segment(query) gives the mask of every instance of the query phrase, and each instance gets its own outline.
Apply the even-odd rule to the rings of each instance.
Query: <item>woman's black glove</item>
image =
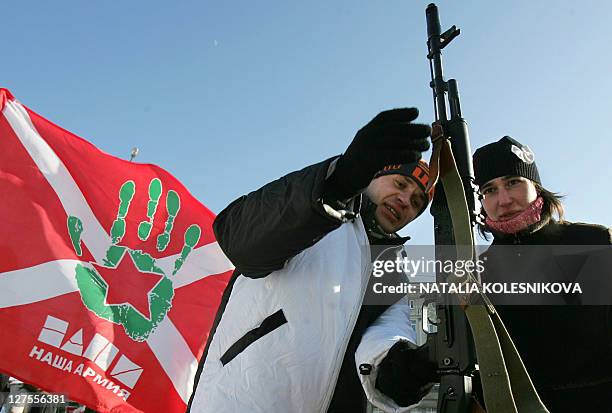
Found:
[[[325,185],[324,199],[345,200],[357,195],[363,188],[367,187],[375,174],[385,166],[395,164],[412,163],[421,159],[421,153],[428,150],[430,146],[428,139],[431,131],[428,125],[410,123],[418,117],[418,108],[403,108],[382,112],[366,125],[358,131],[353,141],[338,161],[334,172]]]
[[[431,390],[433,383],[439,381],[436,363],[431,362],[428,357],[429,350],[425,346],[414,349],[406,342],[397,342],[389,351],[387,355],[380,365],[375,387],[402,407],[410,406],[417,403]]]

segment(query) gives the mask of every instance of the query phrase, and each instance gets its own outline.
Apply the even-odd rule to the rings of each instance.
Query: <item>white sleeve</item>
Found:
[[[368,400],[376,407],[388,413],[402,413],[415,406],[400,407],[389,397],[380,392],[375,386],[380,364],[386,356],[391,347],[397,342],[402,341],[410,344],[416,348],[416,334],[410,323],[410,309],[406,297],[404,297],[385,311],[365,332],[355,354],[355,360],[360,380]]]

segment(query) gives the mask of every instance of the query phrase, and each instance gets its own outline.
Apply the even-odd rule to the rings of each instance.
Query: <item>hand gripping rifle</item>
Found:
[[[437,332],[428,336],[427,344],[430,349],[430,356],[437,364],[441,378],[438,400],[438,412],[450,413],[472,411],[472,379],[479,376],[486,405],[489,412],[515,413],[520,412],[548,412],[538,396],[512,341],[494,308],[486,296],[480,295],[480,304],[470,304],[464,296],[444,294],[439,297],[436,304],[437,314]],[[434,220],[434,227],[436,260],[475,261],[473,229],[479,219],[478,196],[475,184],[467,123],[462,117],[457,82],[454,78],[444,81],[441,52],[461,31],[454,26],[441,34],[438,8],[432,3],[426,9],[428,40],[428,57],[430,64],[436,121],[432,130],[433,151],[430,163],[430,186],[435,184],[439,177],[442,184],[437,187],[431,209]],[[438,282],[467,283],[480,283],[474,273],[461,277],[439,271],[436,278]],[[429,318],[424,305],[423,318],[425,324]]]

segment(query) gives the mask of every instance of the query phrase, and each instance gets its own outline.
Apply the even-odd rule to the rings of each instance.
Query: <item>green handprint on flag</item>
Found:
[[[193,224],[185,231],[183,247],[180,256],[174,261],[174,268],[170,276],[156,265],[156,259],[149,254],[140,250],[135,250],[120,244],[126,232],[126,218],[136,190],[134,181],[127,181],[120,187],[118,212],[110,231],[111,244],[107,250],[102,264],[92,262],[93,269],[81,264],[76,265],[76,279],[82,300],[86,307],[100,317],[123,326],[128,336],[136,341],[145,341],[167,314],[171,307],[174,293],[171,277],[176,274],[200,239],[201,230],[198,225]],[[139,240],[146,241],[150,237],[156,212],[163,192],[161,180],[154,178],[149,185],[149,198],[146,217],[138,226],[137,232]],[[168,246],[176,217],[180,209],[180,199],[176,191],[170,190],[166,196],[166,208],[168,215],[163,232],[157,236],[156,248],[161,253]],[[83,231],[82,221],[78,217],[69,216],[67,222],[68,230],[76,255],[82,256],[81,236]]]

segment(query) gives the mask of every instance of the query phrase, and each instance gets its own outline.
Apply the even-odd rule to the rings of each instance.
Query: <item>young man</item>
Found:
[[[429,126],[411,123],[419,113],[413,108],[391,110],[380,114],[358,132],[345,154],[292,173],[236,200],[218,215],[213,227],[220,246],[237,268],[227,290],[200,368],[197,386],[190,406],[191,412],[366,412],[366,395],[378,406],[389,411],[417,403],[429,389],[428,385],[435,377],[435,370],[414,347],[415,333],[409,325],[409,310],[404,298],[389,306],[362,306],[371,272],[370,246],[376,244],[401,246],[407,240],[395,234],[425,210],[431,196],[425,193],[429,171],[420,154],[428,148]]]

